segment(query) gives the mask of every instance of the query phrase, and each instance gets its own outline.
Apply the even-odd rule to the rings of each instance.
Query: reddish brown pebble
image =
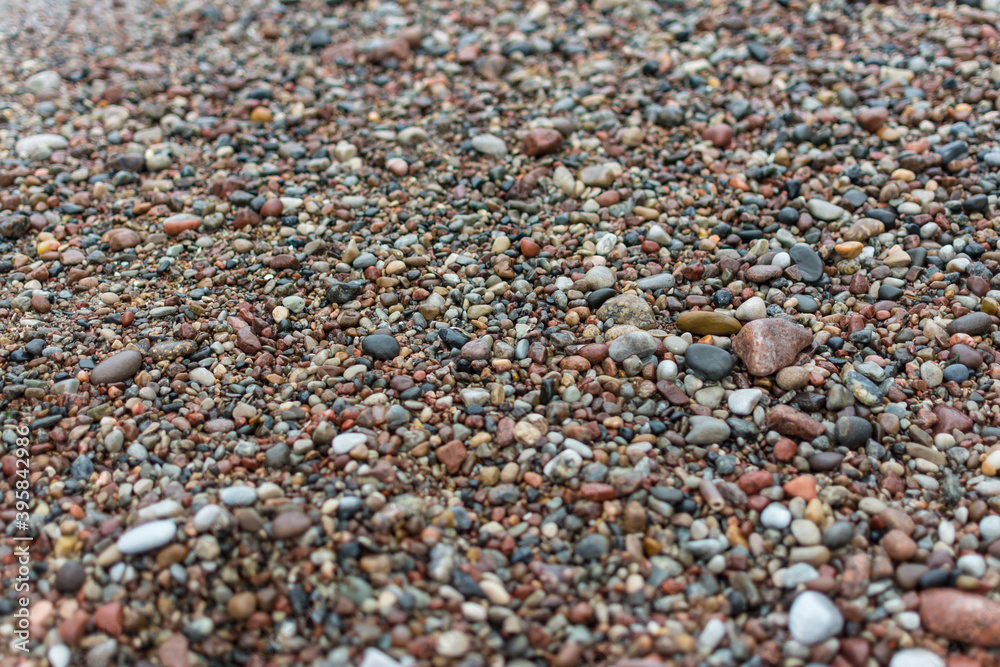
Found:
[[[523,144],[522,152],[529,156],[541,156],[550,154],[559,151],[563,141],[563,136],[558,130],[541,128],[532,130],[526,135]]]
[[[32,295],[30,302],[33,309],[37,312],[43,314],[50,312],[51,308],[51,304],[45,294],[37,292]]]
[[[283,210],[283,203],[278,199],[269,199],[264,203],[259,212],[261,217],[275,217],[280,215]]]
[[[811,476],[804,475],[795,478],[783,485],[783,490],[790,496],[802,498],[807,501],[811,500],[816,497],[817,491],[816,479]]]
[[[117,636],[123,632],[123,605],[119,602],[110,602],[100,606],[95,610],[93,620],[95,627],[99,630],[111,636]]]
[[[989,648],[1000,647],[1000,604],[983,596],[954,589],[943,589],[939,588],[921,592],[920,612],[921,620],[925,629],[946,639]]]
[[[712,143],[717,148],[726,148],[732,141],[734,132],[732,127],[727,124],[720,124],[707,127],[702,133],[702,138]]]
[[[826,429],[822,423],[813,419],[808,415],[786,405],[778,405],[771,408],[767,415],[766,422],[767,427],[786,435],[806,440],[812,440],[826,434]]]
[[[868,132],[873,133],[877,132],[884,124],[888,118],[889,114],[888,109],[884,107],[877,107],[860,110],[857,115],[856,119],[859,125]]]
[[[164,230],[168,235],[175,236],[180,234],[185,231],[197,229],[201,223],[197,218],[184,218],[167,221],[164,225]]]
[[[467,454],[467,450],[461,441],[453,440],[435,450],[435,455],[440,462],[444,465],[448,472],[454,474],[460,469],[466,458]]]
[[[797,453],[797,446],[795,442],[787,438],[781,438],[774,446],[773,451],[775,459],[782,462],[788,462],[794,459],[794,458]]]

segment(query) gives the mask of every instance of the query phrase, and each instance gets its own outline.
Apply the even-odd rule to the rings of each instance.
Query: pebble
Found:
[[[135,376],[142,366],[142,355],[135,351],[128,350],[118,353],[106,359],[96,366],[90,373],[90,380],[93,385],[112,384],[122,382]]]
[[[796,357],[803,348],[812,343],[812,336],[808,330],[801,326],[783,319],[759,319],[748,322],[733,339],[733,349],[744,363],[751,374],[758,376],[765,376],[773,374],[795,362]]]
[[[712,345],[695,344],[687,347],[684,354],[685,364],[689,369],[712,381],[718,381],[729,375],[733,367],[734,363],[730,353]]]
[[[815,591],[806,591],[801,593],[796,597],[789,610],[789,617],[788,622],[791,635],[795,640],[808,646],[819,644],[839,634],[843,629],[845,621],[841,613],[828,597]]]
[[[177,528],[176,524],[170,520],[158,520],[139,525],[123,534],[116,542],[116,548],[121,554],[128,555],[139,554],[164,547],[175,539]]]

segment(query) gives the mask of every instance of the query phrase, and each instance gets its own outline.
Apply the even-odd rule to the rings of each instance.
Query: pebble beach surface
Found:
[[[0,24],[0,417],[2,421],[0,665],[473,667],[678,666],[997,667],[1000,663],[1000,133],[999,0],[888,4],[783,0],[657,2],[648,0],[164,2],[86,0],[11,8]],[[31,538],[30,595],[18,600],[15,537]],[[30,641],[15,648],[16,612],[30,613]],[[16,515],[17,480],[29,480],[28,520]]]

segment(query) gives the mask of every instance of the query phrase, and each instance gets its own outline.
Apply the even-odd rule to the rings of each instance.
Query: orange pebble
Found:
[[[807,501],[811,500],[816,497],[817,493],[816,486],[816,481],[812,476],[804,475],[791,480],[782,486],[786,494],[795,497],[800,497]]]

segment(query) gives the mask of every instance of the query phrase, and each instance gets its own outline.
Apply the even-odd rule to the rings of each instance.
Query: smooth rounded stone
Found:
[[[794,297],[794,306],[795,310],[801,313],[806,313],[811,314],[817,312],[821,305],[813,298],[807,295],[799,294]]]
[[[831,222],[837,220],[847,213],[843,208],[820,199],[813,198],[806,201],[806,206],[812,216],[817,219],[822,221]]]
[[[586,300],[589,307],[592,311],[595,311],[601,307],[601,305],[617,294],[613,288],[602,288],[592,292],[586,296]]]
[[[837,635],[844,629],[844,619],[841,613],[829,598],[822,594],[814,591],[806,591],[799,594],[791,606],[788,619],[789,629],[793,639],[804,645],[811,646],[821,643]]]
[[[941,385],[944,380],[944,376],[942,370],[935,362],[927,361],[920,365],[920,375],[930,389]]]
[[[721,443],[729,438],[731,431],[729,425],[721,419],[705,416],[693,416],[688,419],[690,428],[684,440],[689,444],[704,445]]]
[[[139,525],[123,534],[116,542],[116,547],[120,553],[127,555],[140,554],[163,547],[174,540],[177,528],[175,523],[170,520],[158,520]]]
[[[751,414],[763,395],[762,390],[755,388],[735,390],[730,396],[728,400],[728,405],[731,412],[737,415],[745,416]]]
[[[755,296],[746,300],[736,309],[735,314],[736,318],[744,323],[760,319],[767,317],[766,303],[762,298]]]
[[[854,416],[845,416],[839,418],[835,425],[835,434],[838,445],[857,450],[865,446],[873,433],[873,428],[871,424],[868,420]]]
[[[609,288],[615,285],[616,281],[615,275],[607,266],[595,266],[588,270],[584,279],[589,289],[594,290]]]
[[[281,540],[291,539],[299,536],[308,530],[311,526],[312,522],[308,515],[302,512],[294,511],[290,512],[284,512],[280,514],[273,520],[271,530],[273,538]]]
[[[678,367],[675,361],[666,359],[659,362],[656,371],[656,377],[657,381],[671,381],[677,378],[678,374]]]
[[[792,514],[783,504],[776,502],[772,502],[766,506],[760,515],[761,524],[766,528],[780,531],[788,528],[792,521]]]
[[[642,329],[651,329],[655,324],[655,319],[651,306],[642,298],[633,294],[623,294],[608,299],[598,310],[597,315],[600,320],[611,320],[617,325],[631,326]]]
[[[713,345],[701,344],[692,344],[687,347],[684,354],[684,361],[687,368],[701,375],[709,380],[718,381],[728,376],[732,370],[734,363],[732,355],[727,351]]]
[[[980,539],[983,544],[989,544],[1000,538],[1000,516],[996,515],[990,515],[983,518],[979,523]]]
[[[604,164],[586,166],[579,171],[579,179],[587,186],[592,187],[609,188],[623,171],[621,165],[615,162],[602,163]]]
[[[15,145],[15,151],[21,158],[27,158],[41,149],[45,149],[53,151],[68,148],[69,144],[66,138],[56,134],[39,134],[22,138],[17,141]]]
[[[677,318],[676,327],[682,331],[701,336],[708,335],[714,335],[729,336],[737,333],[743,325],[737,319],[726,313],[715,311],[693,311],[684,313]]]
[[[437,648],[437,653],[443,657],[457,659],[465,656],[471,650],[471,641],[468,635],[459,631],[451,630],[442,633],[438,638],[436,646]]]
[[[730,125],[723,123],[706,127],[702,132],[702,139],[711,142],[717,148],[725,148],[732,142],[734,131]]]
[[[610,540],[605,536],[598,533],[594,533],[586,536],[577,543],[574,549],[574,555],[586,561],[598,560],[604,557],[610,549]]]
[[[385,361],[394,359],[401,352],[401,347],[397,340],[392,336],[384,334],[373,334],[365,337],[362,342],[362,351],[377,360],[381,360]]]
[[[216,382],[216,378],[214,374],[206,368],[196,367],[189,372],[189,379],[197,383],[203,387],[208,387],[213,386]]]
[[[608,353],[614,361],[620,362],[633,355],[642,358],[654,353],[659,347],[655,338],[650,334],[644,331],[629,331],[614,339],[608,347]]]
[[[220,530],[225,528],[231,524],[232,517],[222,506],[215,504],[208,504],[199,509],[195,515],[193,521],[194,528],[198,532],[204,532],[212,530]]]
[[[771,265],[755,265],[747,269],[745,273],[747,280],[756,283],[768,282],[782,276],[782,268]]]
[[[422,127],[412,126],[401,129],[396,135],[396,142],[404,146],[411,147],[416,146],[426,141],[429,137],[428,133]]]
[[[37,95],[54,92],[61,86],[62,80],[58,72],[51,70],[45,70],[32,75],[25,80],[24,86],[32,93]]]
[[[156,362],[176,359],[182,357],[186,357],[196,352],[198,348],[197,344],[192,341],[164,341],[153,346],[149,352],[149,356]]]
[[[459,393],[459,397],[466,406],[475,405],[485,406],[490,400],[490,392],[482,388],[471,387],[462,389]]]
[[[888,667],[945,667],[946,663],[942,658],[935,653],[926,649],[916,648],[898,650],[893,654]]]
[[[72,651],[64,644],[58,643],[50,646],[46,652],[46,656],[51,667],[69,667],[72,659]]]
[[[86,580],[86,574],[84,569],[78,561],[72,560],[66,560],[59,569],[56,575],[54,583],[57,590],[63,593],[74,594],[82,587]]]
[[[796,358],[801,350],[812,343],[813,338],[811,332],[802,326],[784,319],[774,318],[752,320],[747,323],[733,339],[733,350],[743,361],[751,375],[762,376],[770,375],[794,363]]]
[[[334,437],[331,443],[332,450],[335,455],[347,454],[356,447],[367,443],[367,436],[362,433],[343,433]]]
[[[820,544],[822,535],[817,525],[808,519],[796,519],[791,524],[791,533],[798,543],[805,546],[814,546]]]
[[[219,498],[221,502],[230,507],[243,507],[252,505],[257,501],[258,497],[257,490],[253,487],[242,485],[229,487],[219,490]]]
[[[472,361],[477,361],[488,360],[492,355],[492,350],[494,342],[490,336],[485,336],[469,342],[462,346],[460,353],[463,358]]]
[[[796,244],[789,249],[788,253],[795,264],[801,273],[803,281],[810,283],[819,281],[824,276],[824,264],[818,253],[809,246],[804,244]]]
[[[991,316],[983,312],[972,312],[957,318],[948,323],[946,329],[948,334],[953,335],[959,333],[963,333],[972,336],[984,336],[990,332],[992,324],[992,320]]]
[[[675,283],[675,278],[672,273],[665,272],[655,275],[641,278],[636,282],[636,286],[641,290],[648,290],[653,291],[661,289],[669,289],[674,287]]]
[[[600,256],[607,256],[614,248],[618,242],[617,236],[613,234],[607,233],[599,237],[595,246],[595,253]]]
[[[134,377],[142,367],[142,355],[137,351],[127,350],[118,353],[106,359],[97,365],[90,373],[90,381],[92,385],[111,384],[123,382]]]
[[[942,374],[942,379],[946,382],[955,382],[960,384],[968,380],[971,374],[969,368],[960,363],[956,363],[950,365],[945,368]]]
[[[507,147],[504,141],[500,138],[490,134],[482,134],[472,138],[472,144],[473,148],[480,153],[496,157],[500,157],[506,155],[507,151]]]
[[[920,616],[923,627],[929,632],[949,640],[989,648],[1000,647],[1000,603],[981,595],[948,588],[934,588],[922,592],[920,602]]]
[[[797,563],[781,571],[780,585],[784,588],[789,589],[794,589],[800,585],[805,584],[819,577],[819,572],[812,566],[806,563]]]
[[[837,521],[832,524],[823,532],[822,544],[832,551],[848,545],[854,536],[854,524],[848,521]]]
[[[204,428],[205,432],[210,434],[219,433],[229,433],[235,429],[235,424],[232,420],[223,418],[216,418],[205,423]]]
[[[558,152],[563,142],[563,134],[557,130],[544,128],[537,128],[528,132],[523,141],[522,150],[526,156],[542,156]]]
[[[986,574],[986,562],[982,556],[978,554],[970,553],[962,556],[956,561],[956,565],[961,571],[970,576],[980,579]]]
[[[837,469],[843,461],[845,456],[837,452],[817,452],[812,454],[808,457],[809,469],[814,472],[823,472]]]
[[[133,459],[139,462],[145,462],[149,457],[149,452],[141,443],[133,443],[126,449],[126,455],[131,459]]]

